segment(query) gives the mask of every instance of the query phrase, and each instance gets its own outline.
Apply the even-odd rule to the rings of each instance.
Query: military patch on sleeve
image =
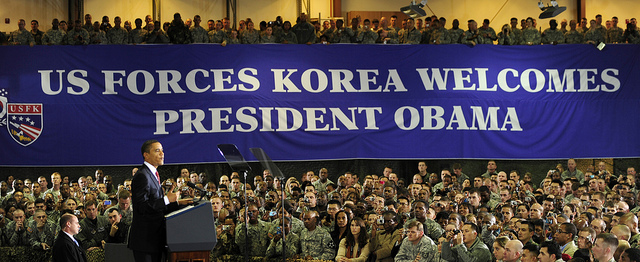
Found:
[[[332,249],[335,249],[335,246],[333,241],[331,241],[328,243],[328,247]]]

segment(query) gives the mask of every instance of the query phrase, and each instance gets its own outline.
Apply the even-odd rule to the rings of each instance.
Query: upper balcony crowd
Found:
[[[603,25],[603,17],[599,15],[589,21],[585,17],[579,21],[562,19],[559,24],[555,19],[549,20],[548,28],[543,31],[534,18],[521,19],[512,18],[497,31],[492,28],[488,19],[482,21],[481,26],[474,20],[467,21],[467,30],[461,29],[459,20],[453,19],[451,28],[447,28],[447,21],[444,17],[408,18],[398,22],[396,16],[371,20],[354,17],[347,26],[342,19],[309,22],[307,15],[303,13],[297,19],[295,25],[279,16],[272,22],[261,21],[257,29],[252,19],[240,20],[237,28],[232,28],[230,21],[227,17],[220,20],[208,20],[205,28],[199,15],[184,21],[179,13],[176,13],[172,22],[159,23],[147,15],[144,20],[137,18],[132,25],[130,21],[123,22],[120,16],[115,17],[112,25],[108,16],[103,16],[101,22],[92,22],[91,14],[86,14],[84,23],[79,20],[66,22],[53,19],[51,28],[45,32],[39,30],[39,21],[31,20],[31,31],[25,29],[26,21],[20,18],[17,30],[6,35],[0,32],[0,45],[75,45],[106,44],[174,44],[208,43],[225,45],[230,44],[248,44],[271,43],[293,44],[336,43],[369,44],[487,44],[512,45],[628,43],[635,44],[640,43],[640,32],[635,18],[626,19],[625,29],[618,26],[618,18],[614,16]]]

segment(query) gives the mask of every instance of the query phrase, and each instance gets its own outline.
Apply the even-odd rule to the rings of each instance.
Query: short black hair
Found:
[[[545,241],[540,245],[540,249],[541,249],[546,247],[549,255],[555,255],[556,260],[561,258],[562,257],[562,253],[559,245],[557,242],[549,241]]]
[[[141,148],[141,152],[143,156],[144,154],[145,153],[149,153],[150,151],[151,145],[158,142],[157,140],[151,139],[153,140],[148,140],[144,142]]]

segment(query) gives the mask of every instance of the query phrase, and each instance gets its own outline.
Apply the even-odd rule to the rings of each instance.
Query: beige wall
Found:
[[[603,17],[603,22],[609,20],[614,16],[617,16],[619,19],[619,26],[625,29],[625,19],[636,18],[640,17],[640,1],[634,0],[621,0],[613,1],[591,0],[586,0],[586,16],[589,20],[594,19],[597,14],[601,14]]]
[[[27,23],[26,28],[30,31],[30,20],[39,20],[40,30],[51,29],[51,21],[55,18],[61,18],[66,19],[68,16],[67,0],[4,0],[0,9],[0,31],[5,32],[15,31],[18,27],[17,25],[19,19],[25,19]],[[5,18],[10,18],[10,24],[5,24]]]
[[[508,23],[511,17],[522,19],[529,17],[537,18],[541,12],[537,5],[537,1],[529,0],[522,0],[508,1],[506,5],[498,12],[506,1],[466,0],[448,0],[446,1],[430,1],[424,8],[428,15],[434,15],[447,18],[447,25],[450,26],[453,19],[459,19],[462,28],[466,29],[466,21],[470,19],[474,19],[480,23],[485,18],[492,20],[492,27],[497,28],[503,24]],[[410,3],[410,0],[379,1],[375,5],[369,2],[357,0],[342,0],[342,8],[343,13],[350,11],[396,11]],[[559,5],[567,7],[567,10],[555,19],[573,19],[577,11],[576,0],[559,0]],[[538,21],[538,26],[547,27],[548,22],[544,21]],[[546,4],[550,0],[544,0]]]
[[[103,16],[108,16],[112,25],[114,25],[114,19],[116,16],[120,16],[123,23],[128,20],[133,24],[136,18],[140,18],[144,20],[145,15],[152,14],[152,1],[126,0],[115,0],[111,1],[97,0],[85,0],[85,12],[92,15],[93,22],[97,21],[101,21]]]
[[[521,19],[529,16],[537,17],[540,12],[534,0],[519,0],[509,1],[499,13],[498,11],[505,2],[492,0],[431,0],[428,5],[436,15],[448,18],[448,26],[454,17],[461,21],[462,28],[466,28],[466,21],[472,18],[478,20],[495,17],[492,22],[492,26],[496,28],[509,21],[512,16]],[[20,17],[28,21],[34,19],[38,20],[43,31],[50,28],[50,21],[54,18],[67,19],[68,13],[67,0],[5,0],[0,11],[0,30],[5,32],[17,29],[17,22]],[[94,21],[100,19],[104,15],[110,16],[112,23],[115,16],[120,16],[125,20],[134,20],[138,17],[142,18],[146,15],[152,13],[152,0],[84,0],[86,13],[92,14]],[[238,0],[237,14],[239,19],[250,17],[255,21],[272,20],[278,15],[294,23],[297,16],[296,9],[296,0],[262,0],[258,1]],[[204,20],[213,19],[219,19],[225,16],[226,0],[162,0],[161,13],[163,22],[170,20],[175,12],[180,12],[185,19],[199,13]],[[626,18],[639,17],[640,1],[632,0],[606,1],[598,0],[586,0],[586,17],[592,19],[598,13],[603,15],[605,21],[615,15],[619,17],[622,27]],[[348,11],[397,11],[401,7],[409,4],[410,0],[342,0],[342,11],[344,17]],[[323,19],[329,17],[331,0],[311,0],[311,8],[310,17],[317,18],[320,14]],[[560,5],[567,6],[567,10],[556,19],[575,19],[577,12],[577,0],[559,0]],[[544,20],[537,23],[541,27],[546,28],[548,22]],[[10,24],[3,23],[5,18],[11,18]],[[425,8],[429,15],[433,14],[429,9]]]

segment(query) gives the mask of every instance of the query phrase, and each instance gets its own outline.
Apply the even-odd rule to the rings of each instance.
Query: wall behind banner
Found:
[[[428,4],[436,15],[448,18],[449,22],[456,18],[461,21],[461,27],[466,29],[466,21],[470,19],[481,20],[485,18],[491,19],[498,13],[492,25],[495,29],[508,22],[508,18],[515,17],[522,19],[528,17],[537,17],[540,12],[536,5],[537,1],[529,0],[525,1],[521,0],[493,1],[487,0],[431,0]],[[68,17],[68,1],[62,0],[25,0],[23,1],[3,1],[3,7],[0,11],[0,31],[7,32],[16,30],[18,19],[23,18],[28,22],[36,18],[40,23],[40,29],[44,31],[50,29],[52,18],[58,18],[65,21]],[[152,0],[115,0],[111,1],[93,0],[84,0],[85,12],[93,15],[94,21],[99,19],[104,15],[110,16],[112,23],[115,16],[121,16],[124,21],[128,20],[133,21],[138,17],[142,18],[146,15],[152,13]],[[272,20],[279,15],[295,24],[296,16],[296,0],[264,0],[258,1],[238,0],[237,13],[239,20],[249,17],[258,22]],[[226,0],[162,0],[161,13],[163,23],[170,20],[175,12],[180,12],[185,19],[199,13],[204,21],[211,19],[220,19],[225,16]],[[640,2],[631,0],[610,1],[586,0],[586,15],[588,19],[593,19],[596,14],[602,14],[604,22],[614,16],[618,16],[620,20],[620,26],[624,27],[625,19],[639,16],[636,10],[640,10]],[[348,11],[398,11],[400,7],[408,5],[410,1],[406,0],[390,1],[386,0],[372,0],[368,1],[354,0],[342,0],[341,9],[344,17]],[[331,0],[313,0],[311,4],[311,17],[316,18],[320,12],[323,18],[330,17]],[[555,19],[577,19],[577,0],[559,0],[559,5],[568,7],[566,11]],[[538,27],[548,28],[548,20],[542,20],[538,22]],[[4,23],[5,18],[11,18],[9,25]],[[433,14],[429,9],[425,8],[429,16]],[[498,12],[504,3],[504,8]],[[544,0],[545,4],[550,1]]]

